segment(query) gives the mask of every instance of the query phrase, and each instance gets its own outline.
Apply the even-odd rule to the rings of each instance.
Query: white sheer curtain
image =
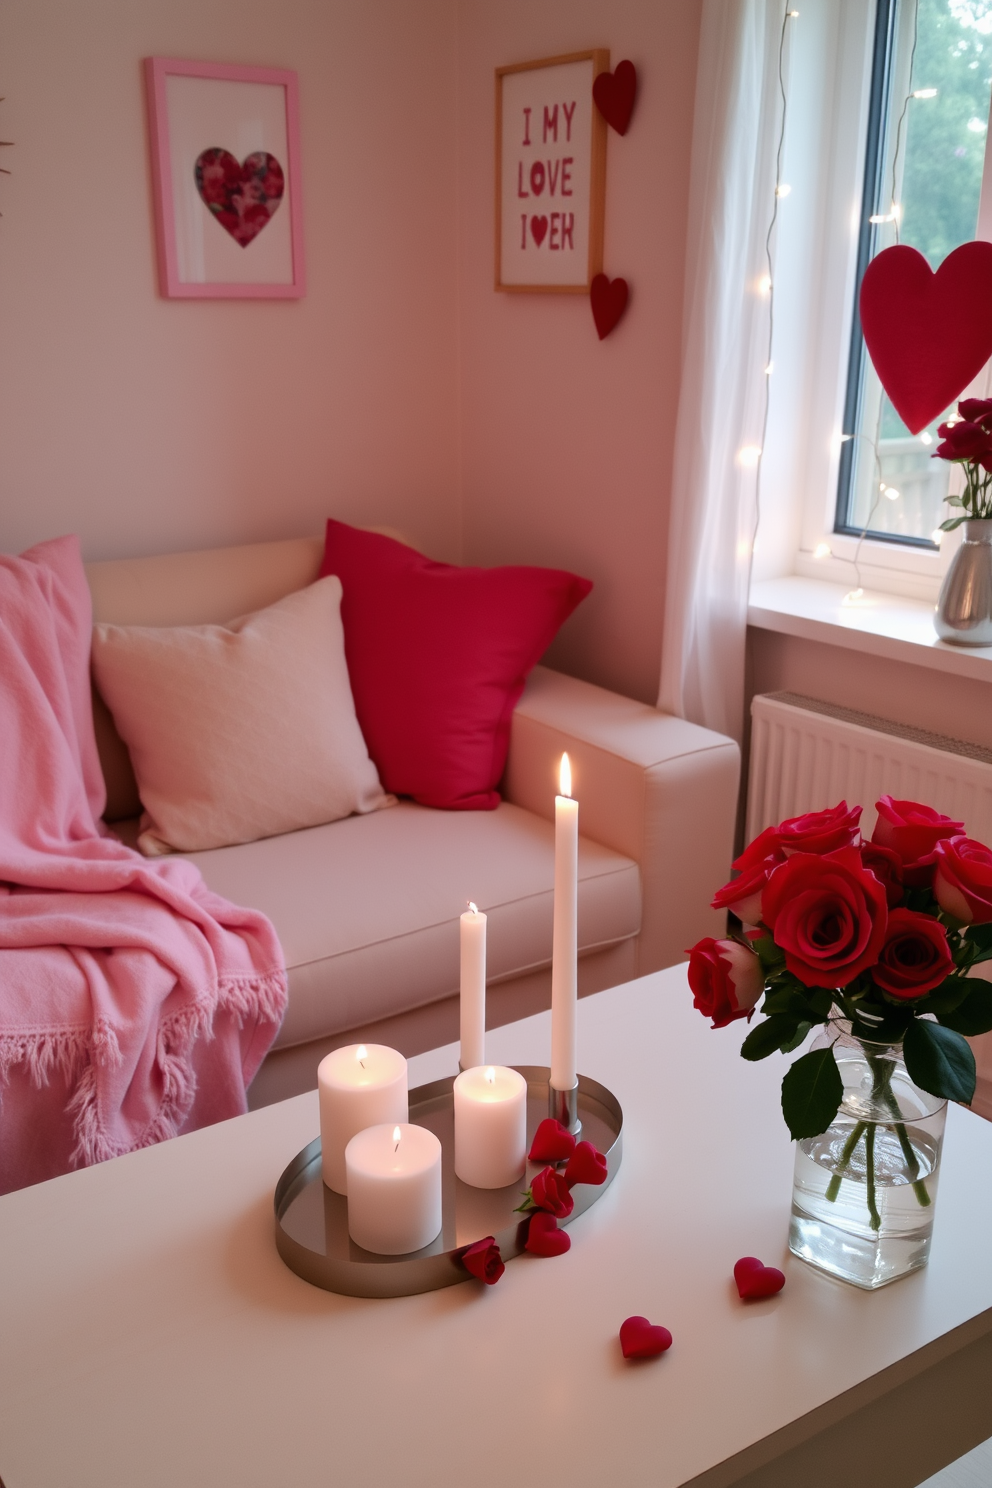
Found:
[[[781,117],[777,70],[785,0],[704,0],[693,136],[681,387],[676,435],[659,708],[740,739],[743,731],[745,634],[752,540],[756,523],[756,453],[762,442],[770,300],[766,284],[765,240],[775,200],[775,154]]]

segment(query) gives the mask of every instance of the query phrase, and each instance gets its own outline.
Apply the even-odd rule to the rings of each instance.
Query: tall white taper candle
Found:
[[[463,1070],[485,1065],[486,940],[487,916],[479,911],[472,902],[460,918],[460,1065]]]
[[[576,1050],[577,976],[577,900],[578,802],[571,798],[571,772],[567,754],[563,754],[561,763],[560,790],[555,802],[555,874],[552,984],[552,1029],[551,1086],[557,1090],[571,1090],[577,1083]]]

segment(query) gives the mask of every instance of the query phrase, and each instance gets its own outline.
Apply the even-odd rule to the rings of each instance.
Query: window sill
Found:
[[[866,589],[859,600],[844,602],[850,586],[795,576],[761,581],[752,585],[748,615],[750,626],[929,668],[970,679],[992,683],[992,647],[959,647],[940,641],[933,630],[933,603]]]

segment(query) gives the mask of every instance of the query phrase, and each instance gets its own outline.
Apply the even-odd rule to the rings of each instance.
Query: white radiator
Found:
[[[861,824],[865,837],[870,835],[875,822],[874,802],[883,794],[922,802],[965,823],[967,834],[992,846],[992,750],[787,692],[757,695],[753,700],[746,829],[748,843],[766,827],[808,811],[823,809],[845,799],[864,808]]]

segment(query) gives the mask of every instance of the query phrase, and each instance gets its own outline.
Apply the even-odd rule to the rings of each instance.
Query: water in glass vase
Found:
[[[861,1043],[835,1030],[829,1035],[844,1085],[844,1098],[834,1122],[825,1133],[797,1142],[790,1243],[793,1254],[855,1285],[872,1290],[926,1265],[931,1240],[946,1104],[916,1087],[906,1073],[899,1047]]]

